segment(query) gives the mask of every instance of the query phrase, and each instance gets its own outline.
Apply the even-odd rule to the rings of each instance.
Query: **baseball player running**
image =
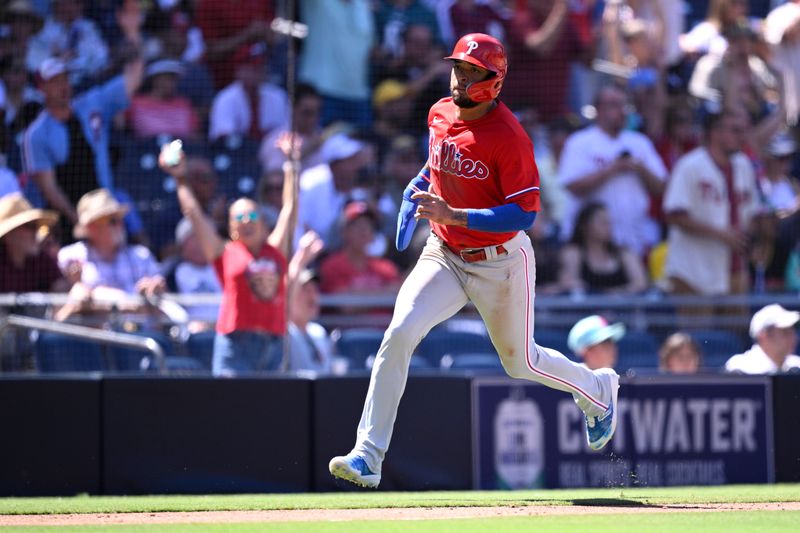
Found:
[[[572,394],[586,418],[588,446],[599,451],[611,438],[616,428],[618,376],[612,369],[591,370],[573,362],[555,350],[538,346],[533,337],[535,262],[531,243],[524,231],[533,224],[539,205],[539,180],[530,139],[508,108],[497,99],[507,72],[506,50],[499,41],[485,34],[467,34],[456,43],[452,56],[451,96],[434,104],[429,113],[429,160],[404,191],[398,222],[396,245],[401,250],[407,247],[418,219],[429,219],[433,231],[416,265],[399,291],[392,319],[376,357],[354,448],[348,455],[333,457],[328,470],[335,476],[363,486],[378,487],[382,464],[390,442],[399,402],[406,384],[410,359],[416,346],[432,327],[457,313],[468,301],[472,301],[484,321],[507,375],[538,382]]]

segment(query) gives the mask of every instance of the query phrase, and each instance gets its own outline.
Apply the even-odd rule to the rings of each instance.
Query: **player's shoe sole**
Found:
[[[381,476],[370,471],[363,457],[351,453],[345,456],[338,456],[333,458],[329,463],[329,471],[333,476],[353,483],[357,485],[369,488],[377,488],[380,482]]]
[[[611,402],[606,412],[601,417],[587,417],[586,421],[587,427],[587,439],[589,447],[594,450],[600,450],[606,446],[613,436],[617,427],[618,411],[617,401],[618,397],[619,381],[619,377],[613,370],[607,369],[601,369],[601,372],[607,375],[611,382]]]

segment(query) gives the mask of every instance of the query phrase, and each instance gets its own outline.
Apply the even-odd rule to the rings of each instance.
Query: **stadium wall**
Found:
[[[328,459],[351,448],[370,376],[366,375],[312,379],[283,377],[243,379],[120,377],[0,378],[0,429],[0,496],[26,496],[94,494],[221,493],[298,492],[349,490],[354,488],[334,481],[327,472]],[[564,395],[537,385],[519,387],[520,381],[490,379],[487,384],[500,384],[497,404],[485,404],[489,389],[483,388],[481,401],[476,391],[488,381],[462,375],[422,375],[411,375],[399,410],[390,457],[384,466],[381,490],[455,490],[475,488],[500,479],[521,486],[533,479],[533,486],[555,486],[579,470],[584,458],[590,475],[597,458],[576,450],[556,475],[552,473],[553,449],[571,440],[555,420],[565,412]],[[765,440],[753,440],[768,453],[767,478],[780,482],[800,481],[800,429],[795,422],[800,403],[800,375],[769,378],[707,377],[666,386],[654,378],[639,378],[626,381],[628,406],[638,398],[654,400],[651,408],[643,404],[635,409],[658,408],[657,398],[668,398],[671,390],[686,398],[719,389],[717,406],[725,406],[724,389],[741,382],[749,387],[751,398],[765,384],[769,404],[759,411],[758,427],[769,432]],[[527,412],[508,403],[531,398],[543,413],[546,461],[551,461],[544,478],[535,480],[529,468],[508,469],[508,456],[525,465],[532,462],[495,437],[488,458],[500,469],[479,483],[481,444],[477,437],[475,412],[489,409],[482,423],[497,434],[508,414]],[[733,439],[722,409],[717,430],[721,439]],[[676,424],[671,403],[666,400],[665,424]],[[638,446],[631,436],[631,415],[626,413],[628,448]],[[524,443],[527,437],[516,435],[505,443]],[[610,464],[624,464],[611,448]],[[578,423],[567,416],[567,430]],[[669,458],[658,457],[668,470]],[[624,485],[638,484],[632,477]],[[498,407],[505,402],[503,418]]]

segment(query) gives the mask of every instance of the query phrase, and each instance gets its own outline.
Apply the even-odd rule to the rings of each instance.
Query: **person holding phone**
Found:
[[[282,360],[282,342],[287,329],[287,319],[285,309],[288,256],[297,216],[298,176],[296,165],[289,161],[284,167],[283,204],[274,229],[269,232],[258,204],[249,198],[239,198],[230,205],[228,216],[230,240],[226,242],[218,236],[215,224],[207,217],[186,181],[186,162],[178,140],[163,147],[159,159],[159,165],[176,179],[177,194],[182,212],[191,221],[194,233],[206,258],[213,266],[222,285],[223,295],[216,327],[212,365],[212,371],[215,376],[233,376],[239,374],[277,370]],[[288,154],[299,147],[288,136],[281,140],[281,147]]]
[[[658,197],[663,193],[667,171],[652,142],[645,134],[627,129],[629,98],[624,88],[610,84],[600,87],[595,96],[596,119],[594,124],[570,135],[566,140],[559,163],[559,180],[568,193],[561,228],[562,239],[568,240],[573,231],[579,213],[586,204],[597,202],[614,207],[610,211],[613,237],[617,243],[630,249],[637,255],[641,255],[659,240],[660,228],[649,215],[651,198]]]

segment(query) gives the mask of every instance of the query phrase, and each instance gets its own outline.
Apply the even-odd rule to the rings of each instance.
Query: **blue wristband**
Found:
[[[529,229],[534,222],[536,217],[536,211],[525,211],[517,204],[509,204],[496,207],[483,209],[467,209],[467,228],[483,231],[492,232],[504,232],[524,230]]]

